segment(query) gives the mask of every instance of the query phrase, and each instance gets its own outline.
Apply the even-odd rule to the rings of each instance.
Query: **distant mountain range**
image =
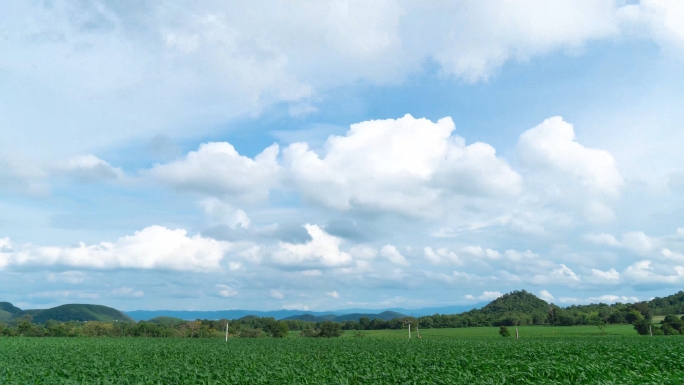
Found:
[[[480,303],[471,305],[461,305],[415,309],[393,308],[379,310],[358,308],[318,312],[299,310],[287,310],[265,311],[243,310],[199,311],[147,310],[138,310],[125,312],[128,316],[137,321],[148,320],[159,317],[172,317],[186,320],[205,319],[237,319],[252,315],[260,317],[272,317],[279,320],[286,319],[302,319],[311,317],[315,320],[350,320],[366,316],[371,319],[378,318],[386,320],[390,313],[395,313],[396,317],[433,315],[434,314],[455,314],[482,307],[488,303]]]

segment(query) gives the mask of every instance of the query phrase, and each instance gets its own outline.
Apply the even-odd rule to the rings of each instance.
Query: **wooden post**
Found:
[[[228,333],[229,323],[230,322],[226,321],[226,330],[225,339],[227,343],[228,341]]]
[[[516,327],[516,340],[518,340],[519,336],[518,329],[517,325]]]
[[[652,331],[651,325],[649,325],[649,330],[650,336],[653,336]]]
[[[408,327],[408,331],[409,339],[411,338],[411,324],[409,323]]]

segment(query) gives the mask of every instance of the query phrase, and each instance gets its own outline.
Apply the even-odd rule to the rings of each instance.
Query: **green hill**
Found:
[[[503,295],[482,308],[472,310],[463,314],[471,317],[478,322],[483,321],[497,326],[502,325],[510,326],[517,325],[540,324],[545,322],[548,317],[550,306],[547,302],[524,290],[520,291],[515,291]]]
[[[22,310],[8,302],[0,302],[0,311],[3,311],[11,314],[15,314],[21,312]]]
[[[12,320],[14,315],[15,314],[2,310],[0,310],[0,322],[8,322]]]
[[[678,293],[665,297],[661,298],[657,297],[647,302],[648,307],[651,309],[654,315],[682,314],[684,314],[684,291],[679,291]]]
[[[153,323],[164,326],[174,326],[183,324],[187,322],[187,321],[179,318],[166,316],[161,316],[150,319],[148,322]]]
[[[51,320],[63,322],[70,321],[133,321],[130,317],[115,309],[100,305],[74,304],[67,304],[48,309],[42,310],[33,315],[33,322],[38,323],[44,323]]]

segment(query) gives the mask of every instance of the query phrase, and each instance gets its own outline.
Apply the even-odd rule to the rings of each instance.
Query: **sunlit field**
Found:
[[[496,328],[437,329],[421,331],[422,339],[402,339],[402,331],[372,331],[362,338],[309,338],[290,337],[282,339],[231,339],[227,342],[218,338],[194,339],[159,338],[0,338],[0,384],[328,384],[666,384],[681,385],[684,381],[684,337],[653,337],[615,334],[625,332],[627,327],[609,328],[606,335],[598,335],[589,328],[520,327],[521,339],[496,337]]]
[[[632,325],[613,325],[605,328],[603,332],[595,326],[518,326],[519,338],[540,337],[581,336],[623,335],[634,336],[637,334]],[[498,327],[473,327],[469,328],[465,328],[421,329],[419,332],[422,339],[446,338],[501,338]],[[374,330],[364,331],[364,337],[389,338],[408,338],[408,329],[400,330]],[[355,331],[345,331],[343,337],[349,338],[353,338]],[[508,327],[511,333],[513,340],[515,337],[515,327]],[[411,336],[413,340],[418,337],[415,330],[412,330]],[[291,332],[291,335],[297,335],[298,332]]]

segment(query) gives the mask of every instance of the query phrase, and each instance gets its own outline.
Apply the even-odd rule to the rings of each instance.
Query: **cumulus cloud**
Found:
[[[623,185],[624,181],[617,167],[615,159],[608,151],[598,149],[588,148],[577,142],[572,124],[565,122],[562,117],[557,116],[547,119],[539,125],[524,132],[520,137],[518,145],[521,158],[526,164],[560,174],[560,178],[568,178],[577,182],[584,188],[599,194],[611,197],[618,196]],[[552,182],[561,183],[557,180]]]
[[[171,230],[162,226],[150,226],[129,236],[122,237],[115,242],[103,242],[92,245],[81,243],[77,246],[39,246],[29,245],[15,246],[8,252],[0,252],[0,267],[30,265],[58,265],[97,269],[129,268],[136,269],[164,269],[209,272],[222,270],[220,263],[232,246],[230,243],[215,240],[197,235],[189,237],[184,229]]]
[[[677,266],[657,265],[648,260],[643,260],[633,264],[626,268],[622,274],[624,278],[630,281],[635,285],[645,285],[649,286],[658,285],[667,285],[680,284],[684,283],[684,266]]]
[[[611,234],[602,233],[600,234],[588,234],[583,237],[588,241],[596,244],[614,246],[620,246],[620,242]]]
[[[218,291],[218,295],[225,298],[235,297],[238,293],[238,291],[237,290],[227,285],[220,284],[216,284],[216,288]]]
[[[410,264],[403,255],[399,252],[395,246],[391,245],[384,245],[380,251],[381,256],[388,259],[391,263],[399,265],[407,266]]]
[[[446,248],[442,248],[434,250],[430,247],[424,247],[424,254],[427,260],[431,263],[435,265],[444,264],[446,263],[459,265],[463,263],[457,255],[457,254],[451,251]]]
[[[281,291],[275,289],[271,289],[270,292],[270,297],[279,300],[284,298],[284,293]]]
[[[340,297],[340,295],[336,292],[338,291],[334,291],[330,292],[326,292],[325,294],[330,297],[337,299],[341,298]]]
[[[562,303],[569,304],[582,304],[609,303],[607,304],[619,302],[624,303],[630,303],[639,302],[639,299],[637,297],[629,296],[605,295],[596,297],[580,298],[566,297],[562,297],[558,300]]]
[[[314,266],[331,267],[349,265],[353,260],[349,253],[341,251],[339,247],[344,240],[326,233],[323,229],[316,225],[307,224],[304,226],[312,240],[303,244],[296,244],[281,242],[278,250],[272,253],[272,260],[278,264],[297,266],[303,267]]]
[[[539,284],[559,284],[574,285],[580,282],[580,277],[571,269],[563,264],[559,264],[559,267],[553,269],[546,274],[541,274],[535,275],[532,279],[533,282]]]
[[[182,159],[163,164],[158,164],[142,173],[160,182],[177,189],[197,192],[225,197],[236,197],[245,201],[255,201],[267,199],[271,187],[277,185],[279,166],[276,158],[279,152],[279,146],[275,144],[267,148],[253,159],[239,154],[232,145],[226,142],[213,142],[201,144],[198,150],[189,153]]]
[[[551,302],[554,300],[554,296],[550,294],[547,290],[541,290],[539,293],[539,297],[547,302]]]
[[[592,275],[588,278],[596,282],[603,283],[612,283],[616,282],[620,280],[620,273],[613,268],[612,268],[607,271],[603,271],[596,269],[591,269]]]
[[[286,310],[292,310],[309,311],[310,309],[308,306],[301,303],[297,303],[293,304],[289,304],[283,305],[283,309]]]
[[[91,154],[71,158],[62,168],[63,172],[68,175],[79,180],[89,182],[104,180],[121,178],[124,174],[120,168],[116,168],[112,166],[107,162]]]
[[[434,123],[426,119],[417,119],[407,115],[399,119],[376,120],[353,124],[345,136],[330,136],[325,144],[325,154],[321,156],[308,148],[307,143],[294,143],[283,151],[284,160],[292,179],[304,196],[311,200],[339,210],[359,209],[364,210],[400,212],[404,214],[422,216],[433,212],[442,194],[484,195],[495,196],[520,193],[521,189],[521,178],[505,161],[497,157],[493,148],[485,143],[477,143],[467,146],[462,138],[450,135],[455,128],[452,118],[444,118]]]
[[[371,260],[375,258],[378,253],[376,249],[370,246],[366,245],[356,245],[349,250],[350,255],[355,259]]]
[[[116,296],[123,297],[128,297],[139,298],[144,296],[144,292],[141,290],[136,290],[132,288],[128,287],[123,287],[112,290],[112,294]]]
[[[234,209],[231,205],[227,204],[216,198],[208,198],[201,201],[200,203],[212,224],[221,225],[226,225],[232,228],[236,228],[238,225],[242,228],[249,228],[251,222],[245,211],[238,209]]]
[[[67,271],[59,273],[48,273],[48,281],[55,283],[62,283],[77,284],[81,283],[86,279],[86,275],[82,272],[78,271]]]
[[[502,293],[495,291],[484,291],[482,295],[477,296],[471,295],[466,295],[465,298],[469,300],[476,300],[474,299],[485,301],[491,301],[496,299],[502,296]]]

